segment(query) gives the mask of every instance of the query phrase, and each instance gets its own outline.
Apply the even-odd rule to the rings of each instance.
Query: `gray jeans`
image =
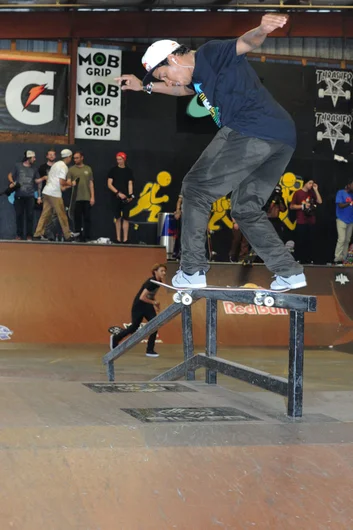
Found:
[[[205,251],[205,239],[210,210],[213,202],[231,192],[232,217],[238,222],[241,231],[256,252],[263,260],[268,269],[278,275],[287,276],[303,272],[303,267],[295,261],[279,237],[262,209],[282,175],[293,153],[293,148],[277,141],[267,141],[252,137],[246,137],[227,127],[223,127],[204,151],[185,177],[182,186],[183,205],[182,226],[182,246],[181,269],[190,275],[200,270],[208,271],[209,267]]]

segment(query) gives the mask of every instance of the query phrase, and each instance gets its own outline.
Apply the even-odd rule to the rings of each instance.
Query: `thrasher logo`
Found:
[[[344,90],[344,84],[346,83],[352,87],[353,77],[353,73],[345,71],[320,70],[316,70],[316,77],[317,85],[324,81],[326,84],[326,89],[320,88],[318,91],[318,97],[321,99],[327,96],[331,97],[333,105],[335,108],[339,98],[344,98],[346,101],[351,99],[351,90]]]
[[[332,150],[334,150],[336,145],[337,141],[342,141],[345,143],[350,143],[350,134],[341,132],[344,126],[351,129],[352,125],[352,116],[344,114],[335,114],[320,112],[315,112],[316,122],[316,127],[324,125],[326,131],[317,131],[317,140],[320,142],[324,140],[329,140],[331,145]]]
[[[337,275],[335,280],[336,282],[342,284],[340,285],[345,285],[345,283],[349,283],[349,280],[347,276],[341,273],[340,275]]]
[[[23,110],[25,109],[35,101],[45,90],[47,86],[46,84],[42,84],[44,85],[39,85],[30,89],[28,97],[26,102],[24,105]]]
[[[13,333],[8,327],[1,325],[0,326],[0,340],[10,340]]]

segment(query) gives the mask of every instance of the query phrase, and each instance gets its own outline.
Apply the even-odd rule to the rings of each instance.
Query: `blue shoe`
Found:
[[[270,289],[279,291],[288,289],[296,289],[304,287],[307,285],[306,278],[303,272],[299,274],[287,277],[276,275],[274,281],[270,284]]]
[[[206,276],[204,271],[199,271],[191,275],[185,273],[181,270],[178,270],[176,274],[172,279],[172,285],[177,288],[191,288],[189,289],[198,288],[202,288],[207,287]]]

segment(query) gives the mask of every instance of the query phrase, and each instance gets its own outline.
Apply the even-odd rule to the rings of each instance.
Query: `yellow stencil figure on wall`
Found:
[[[290,230],[294,230],[296,226],[296,221],[292,222],[289,218],[289,205],[292,200],[294,193],[303,187],[303,180],[292,173],[285,173],[280,180],[280,184],[282,188],[282,194],[285,204],[287,208],[285,212],[280,212],[279,216],[281,220]]]
[[[150,213],[147,219],[148,222],[158,222],[158,215],[162,209],[160,205],[169,201],[169,196],[165,194],[165,195],[158,197],[157,195],[161,188],[167,187],[171,184],[172,178],[171,174],[166,171],[162,171],[157,174],[156,182],[150,182],[146,183],[138,199],[136,206],[129,212],[129,217],[133,217],[144,211],[149,211]]]
[[[231,208],[231,204],[230,199],[225,196],[219,199],[212,204],[211,213],[210,219],[208,225],[208,230],[213,231],[220,230],[221,226],[218,223],[223,222],[227,227],[231,229],[233,228],[233,224],[230,218],[228,213]]]

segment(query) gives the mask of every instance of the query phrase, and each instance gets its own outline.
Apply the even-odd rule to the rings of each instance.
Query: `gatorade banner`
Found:
[[[17,56],[13,56],[9,53],[0,52],[0,132],[15,132],[58,135],[63,135],[67,133],[67,125],[68,111],[67,107],[68,97],[68,68],[69,58],[60,58],[56,63],[54,59],[47,60],[38,56],[38,60],[31,58],[27,61],[25,54],[21,55],[21,59]]]
[[[109,140],[120,141],[121,99],[121,91],[114,79],[121,75],[121,51],[94,48],[78,47],[77,75],[76,100],[76,115],[75,138],[80,139]]]

